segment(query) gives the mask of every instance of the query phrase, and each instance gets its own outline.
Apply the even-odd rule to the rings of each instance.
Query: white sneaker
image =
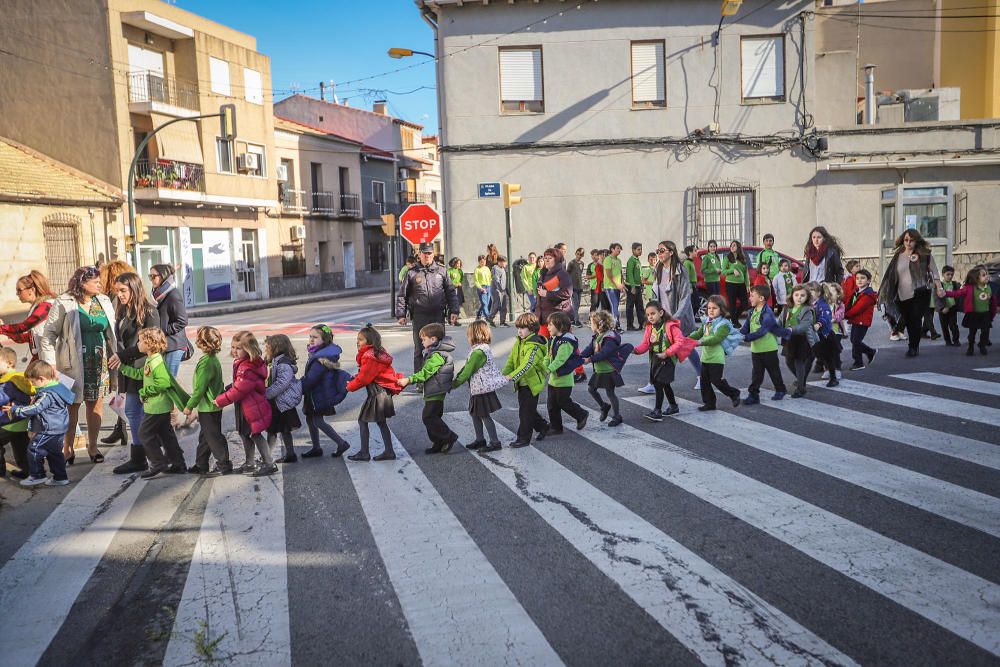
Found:
[[[694,390],[700,390],[701,388],[700,376],[696,381],[696,383],[694,387]]]
[[[64,486],[69,484],[71,482],[67,479],[61,480],[56,480],[53,478],[49,478],[45,483],[45,485],[50,486]]]
[[[897,341],[901,340],[901,338],[898,334],[894,333],[892,333],[889,338],[890,341]]]
[[[824,371],[821,376],[821,379],[829,379],[829,371]]]
[[[638,389],[638,392],[644,394],[655,394],[655,389],[654,384],[650,383],[645,386]]]
[[[47,477],[35,478],[29,477],[20,481],[20,485],[26,487],[36,486],[47,483]]]

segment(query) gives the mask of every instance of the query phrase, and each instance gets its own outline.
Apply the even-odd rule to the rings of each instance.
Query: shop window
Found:
[[[288,244],[282,246],[282,273],[284,277],[300,277],[306,275],[306,263],[304,251],[302,244]]]

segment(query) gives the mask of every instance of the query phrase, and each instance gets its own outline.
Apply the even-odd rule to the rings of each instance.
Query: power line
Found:
[[[891,25],[880,23],[869,23],[862,20],[859,24],[865,27],[906,32],[939,33],[972,33],[976,34],[1000,32],[1000,27],[995,28],[973,29],[923,28],[903,26]],[[836,21],[853,25],[858,25],[859,21],[854,18],[844,18],[836,16],[819,14],[821,17],[829,20]]]

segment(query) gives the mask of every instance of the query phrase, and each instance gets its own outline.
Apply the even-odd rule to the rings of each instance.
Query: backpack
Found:
[[[731,332],[721,343],[725,356],[731,356],[744,340],[741,332],[735,328],[729,320],[725,318],[718,318],[713,324],[713,333],[723,323],[729,324]]]
[[[514,262],[513,266],[514,286],[517,294],[524,294],[528,292],[528,288],[524,285],[523,278],[523,269],[528,263],[526,259],[520,258]]]
[[[570,356],[563,365],[556,369],[555,373],[559,378],[573,373],[576,369],[582,365],[583,359],[579,352],[578,343],[574,342],[575,338],[571,339],[565,335],[553,338],[550,342],[550,357],[554,357],[560,344],[567,343],[573,346],[573,350]]]
[[[604,336],[606,338],[610,337],[616,340],[619,344],[615,351],[607,360],[613,367],[616,372],[620,373],[634,350],[634,346],[630,343],[621,343],[621,336],[615,332],[610,332]]]

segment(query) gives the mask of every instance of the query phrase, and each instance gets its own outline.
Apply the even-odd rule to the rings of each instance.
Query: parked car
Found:
[[[708,294],[701,268],[702,256],[707,253],[707,249],[697,249],[693,258],[698,278],[696,293],[700,305],[695,316],[700,320],[705,320],[705,307],[707,303]],[[748,262],[751,284],[757,275],[757,259],[764,248],[760,246],[744,246],[743,250]],[[787,259],[790,263],[791,272],[796,276],[796,283],[804,282],[804,268],[801,261],[778,251],[781,260]],[[721,296],[725,297],[725,277],[720,275],[720,284]],[[728,248],[721,248],[717,253],[721,259],[728,252]]]
[[[990,281],[996,285],[1000,286],[1000,257],[996,257],[984,265],[989,273]]]

